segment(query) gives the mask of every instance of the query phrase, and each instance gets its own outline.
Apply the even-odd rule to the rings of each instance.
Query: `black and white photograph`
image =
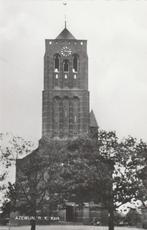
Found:
[[[0,0],[0,230],[134,230],[147,229],[147,0]]]

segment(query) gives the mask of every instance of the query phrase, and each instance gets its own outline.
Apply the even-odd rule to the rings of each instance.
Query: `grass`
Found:
[[[78,226],[74,225],[48,225],[46,226],[38,226],[37,225],[36,230],[108,230],[108,227],[106,226],[91,226],[79,225],[81,226],[77,225]],[[29,226],[17,226],[19,227],[0,226],[0,230],[29,230],[32,228]],[[124,227],[115,227],[115,230],[130,230],[128,229],[135,230],[140,230],[140,228],[130,227],[122,226]]]

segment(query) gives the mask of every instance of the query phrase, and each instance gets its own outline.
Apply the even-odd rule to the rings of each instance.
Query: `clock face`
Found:
[[[65,46],[61,49],[61,54],[66,57],[70,55],[71,55],[72,51],[69,47]]]

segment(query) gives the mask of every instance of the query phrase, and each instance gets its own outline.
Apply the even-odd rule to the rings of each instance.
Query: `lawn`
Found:
[[[82,225],[78,226],[80,225],[75,226],[71,225],[52,225],[54,226],[49,225],[47,226],[38,226],[37,225],[36,230],[107,230],[108,228],[109,227],[99,226],[85,226]],[[30,230],[30,226],[12,227],[0,226],[0,230]],[[131,228],[127,227],[115,227],[115,230],[130,230],[128,229],[135,230],[140,230],[140,228],[130,227]]]

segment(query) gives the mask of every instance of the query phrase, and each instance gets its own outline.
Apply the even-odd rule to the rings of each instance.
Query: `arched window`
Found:
[[[59,75],[60,74],[56,73],[55,74],[53,77],[54,87],[59,87],[60,82],[59,81]]]
[[[63,88],[65,88],[69,87],[69,78],[68,74],[64,74],[63,79]]]
[[[69,70],[69,61],[68,60],[64,60],[63,64],[63,68],[64,72],[68,72]]]
[[[63,136],[68,136],[69,134],[69,98],[67,97],[66,96],[63,100]]]
[[[74,73],[72,83],[73,88],[74,87],[78,87],[77,75],[78,74]]]
[[[55,72],[59,72],[60,62],[60,55],[59,54],[55,54],[54,60],[54,64]]]
[[[75,54],[73,56],[73,72],[77,72],[78,70],[78,56],[79,55]]]
[[[61,99],[59,97],[55,97],[53,100],[53,128],[54,136],[59,136],[60,130],[60,122],[61,106]]]
[[[79,130],[79,108],[80,110],[79,98],[78,97],[74,97],[73,100],[73,134],[78,134]]]

